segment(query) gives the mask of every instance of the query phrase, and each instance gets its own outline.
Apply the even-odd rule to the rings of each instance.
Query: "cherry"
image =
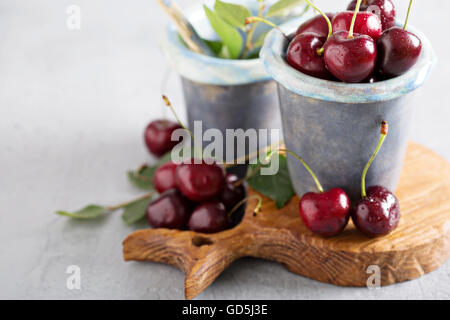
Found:
[[[412,0],[411,0],[409,5],[407,17],[403,28],[397,27],[393,27],[383,32],[382,36],[378,42],[379,62],[379,72],[384,76],[389,78],[392,77],[399,76],[405,73],[413,66],[417,63],[422,49],[422,44],[420,39],[416,35],[406,30],[412,4]]]
[[[198,206],[193,212],[190,217],[187,225],[190,230],[203,233],[214,233],[222,231],[229,228],[231,224],[224,204],[220,202],[208,202]]]
[[[327,36],[329,32],[329,27],[326,19],[321,15],[318,15],[308,20],[301,25],[299,27],[296,32],[296,36],[297,35],[305,33],[313,33],[320,37],[327,37]],[[334,14],[330,13],[326,13],[326,15],[330,21],[334,19]]]
[[[372,237],[382,236],[388,234],[398,226],[400,218],[400,210],[399,201],[393,193],[384,187],[380,186],[372,186],[367,189],[367,193],[365,198],[361,199],[352,211],[352,219],[356,227],[365,234]]]
[[[332,76],[325,66],[323,55],[320,51],[326,41],[326,36],[319,36],[313,33],[303,33],[298,35],[290,42],[287,52],[286,58],[288,62],[292,67],[305,74],[315,77],[327,80],[332,79]]]
[[[300,201],[300,215],[306,227],[313,232],[326,237],[338,235],[343,231],[349,220],[350,201],[345,191],[339,188],[335,188],[326,192],[316,193],[307,193],[303,195]]]
[[[395,21],[396,13],[394,3],[390,0],[363,0],[360,9],[362,11],[367,11],[379,15],[382,23],[383,30],[393,27],[395,25]],[[357,0],[352,0],[350,4],[348,5],[347,10],[353,11],[356,8]]]
[[[172,133],[177,129],[181,128],[180,124],[167,120],[155,120],[150,123],[146,128],[144,133],[144,137],[147,147],[152,154],[159,157],[165,154],[173,149],[179,142],[177,141],[172,141],[171,138]]]
[[[178,166],[176,172],[176,183],[179,189],[184,196],[193,201],[200,202],[210,200],[221,195],[225,185],[225,172],[222,166],[215,163],[209,164],[204,161],[206,160],[201,160],[201,163],[195,163],[196,159],[191,159],[189,163],[183,163]]]
[[[371,12],[359,12],[357,15],[354,27],[354,33],[370,36],[373,40],[377,41],[380,37],[382,33],[382,25],[379,17]],[[349,31],[354,13],[355,12],[349,11],[337,13],[332,22],[333,32],[342,31]]]
[[[422,47],[420,39],[414,34],[399,27],[393,27],[383,32],[377,46],[379,55],[379,72],[386,77],[394,77],[399,76],[407,72],[411,67],[415,65],[418,60],[421,53]]]
[[[299,205],[299,210],[302,221],[309,230],[324,237],[335,236],[342,232],[347,224],[350,216],[350,200],[345,191],[339,188],[334,188],[324,192],[324,191],[319,181],[314,173],[302,158],[293,152],[288,150],[280,150],[288,153],[298,159],[311,175],[316,184],[319,193],[309,192],[302,196]]]
[[[152,227],[159,228],[179,229],[184,228],[189,215],[192,211],[190,202],[182,196],[180,192],[174,188],[165,192],[149,204],[146,210],[146,215],[148,222]]]
[[[394,230],[398,225],[400,218],[400,210],[399,201],[393,193],[383,186],[373,186],[367,189],[367,193],[365,187],[365,178],[368,170],[383,144],[388,132],[388,125],[384,120],[381,124],[380,138],[377,147],[366,165],[363,171],[361,179],[361,192],[362,198],[352,210],[352,219],[356,227],[365,234],[372,237],[381,236],[388,234]]]
[[[233,174],[228,174],[226,177],[226,182],[225,186],[221,195],[221,201],[225,206],[228,211],[233,209],[237,204],[245,198],[246,193],[246,189],[243,183],[237,184],[239,181],[239,177]]]
[[[156,171],[154,175],[153,182],[155,188],[160,194],[168,190],[177,188],[175,176],[176,172],[177,164],[171,161],[170,161],[160,166]]]
[[[357,34],[350,36],[350,33],[346,31],[340,31],[333,34],[328,40],[325,45],[324,60],[328,69],[335,77],[344,82],[353,83],[358,83],[368,78],[372,73],[375,67],[377,58],[377,51],[375,43],[373,39],[366,35],[361,35]]]

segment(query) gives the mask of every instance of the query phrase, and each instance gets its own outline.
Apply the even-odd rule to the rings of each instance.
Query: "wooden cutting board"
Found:
[[[450,163],[419,144],[410,143],[403,170],[399,187],[396,193],[400,201],[402,217],[398,228],[391,234],[381,238],[371,239],[358,232],[351,221],[342,234],[333,238],[323,238],[313,234],[306,229],[299,216],[298,208],[299,198],[295,197],[282,210],[277,210],[273,202],[264,197],[261,211],[256,216],[253,212],[257,200],[249,201],[243,220],[237,227],[220,233],[208,235],[193,232],[162,229],[149,229],[137,231],[129,235],[123,242],[123,255],[125,260],[162,262],[176,266],[185,273],[185,299],[192,299],[204,290],[235,260],[247,256],[271,260],[281,263],[291,272],[316,280],[342,286],[365,286],[374,269],[369,266],[379,266],[381,285],[388,285],[417,278],[438,268],[450,257]],[[249,194],[255,194],[254,190],[249,190]]]

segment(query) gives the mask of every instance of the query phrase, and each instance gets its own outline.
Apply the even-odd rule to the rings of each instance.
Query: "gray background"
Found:
[[[158,44],[164,27],[168,20],[154,1],[144,0],[0,0],[0,298],[96,298],[183,299],[183,274],[171,266],[148,263],[124,263],[121,254],[121,240],[134,229],[123,224],[118,213],[100,220],[87,222],[73,221],[52,214],[57,209],[76,209],[87,203],[113,204],[140,195],[139,191],[129,185],[125,177],[126,170],[152,160],[143,145],[141,132],[149,120],[161,116],[161,85],[167,66]],[[262,299],[267,298],[372,299],[450,298],[450,262],[438,270],[417,280],[376,290],[337,287],[310,280],[290,273],[277,264],[253,259],[244,259],[235,263],[198,298],[207,299]],[[450,73],[449,44],[447,33],[450,1],[415,1],[411,22],[429,36],[440,58],[437,66],[425,87],[421,89],[414,102],[418,110],[411,138],[429,147],[450,160],[449,128],[450,112],[449,106],[450,94],[448,77]],[[82,8],[82,30],[71,31],[66,28],[66,8],[73,3]],[[70,291],[66,287],[66,268],[70,265],[80,265],[82,274],[82,289]],[[181,114],[184,108],[178,78],[172,73],[166,91]],[[344,0],[316,0],[317,4],[328,11],[343,9],[348,2]],[[396,0],[398,11],[401,17],[406,13],[407,0]],[[192,1],[182,1],[182,5],[188,4]]]

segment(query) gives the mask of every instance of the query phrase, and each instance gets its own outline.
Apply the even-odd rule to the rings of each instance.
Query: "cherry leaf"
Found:
[[[279,1],[273,4],[268,10],[266,14],[266,18],[277,16],[284,16],[290,13],[291,10],[297,6],[304,2],[304,0],[279,0]]]
[[[235,4],[223,2],[219,0],[216,0],[214,7],[215,12],[222,18],[227,22],[233,26],[240,28],[245,28],[245,19],[252,15],[249,9],[242,5]]]
[[[72,218],[81,219],[93,219],[97,218],[103,214],[107,211],[105,207],[97,205],[89,205],[77,211],[73,212],[61,211],[57,211],[56,214]]]
[[[211,10],[204,4],[204,9],[208,19],[212,27],[217,34],[220,38],[225,46],[227,47],[231,57],[231,59],[237,59],[241,52],[243,45],[243,40],[241,35],[238,30],[223,19],[216,13]]]

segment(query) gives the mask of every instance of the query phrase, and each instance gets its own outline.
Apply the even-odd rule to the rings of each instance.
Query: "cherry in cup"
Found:
[[[296,32],[296,36],[304,33],[313,33],[320,37],[327,37],[329,33],[329,28],[328,21],[320,14],[308,20],[299,26]],[[334,14],[330,13],[326,13],[325,15],[326,15],[329,21],[332,21],[334,17]]]
[[[362,198],[352,210],[352,220],[358,230],[371,237],[383,236],[389,234],[398,226],[400,218],[400,207],[399,202],[393,192],[382,186],[371,186],[366,191],[365,184],[365,179],[367,171],[381,148],[388,133],[388,125],[384,120],[381,125],[381,130],[380,139],[374,152],[364,169],[361,180],[361,194]]]
[[[384,31],[378,42],[379,66],[379,73],[385,77],[388,78],[399,76],[405,73],[416,64],[420,56],[422,48],[421,40],[414,34],[406,30],[412,3],[412,0],[411,0],[408,9],[407,17],[403,28],[397,27],[393,27]]]
[[[366,35],[370,37],[375,41],[379,39],[382,33],[382,26],[380,18],[376,15],[370,12],[359,12],[356,17],[354,25],[353,32],[357,34]],[[333,32],[342,31],[346,31],[350,30],[354,13],[353,11],[346,11],[337,14],[332,21]]]
[[[296,35],[289,45],[287,50],[286,57],[287,61],[292,67],[305,74],[318,78],[328,80],[334,79],[327,69],[323,57],[325,43],[332,33],[332,27],[330,19],[331,14],[325,14],[309,0],[304,0],[321,15],[306,22],[298,28]],[[251,23],[257,21],[263,22],[275,28],[279,29],[269,21],[258,17],[246,18],[246,22]],[[290,38],[280,30],[287,40]]]
[[[324,58],[325,64],[328,69],[335,77],[344,82],[351,83],[358,83],[363,81],[368,78],[373,72],[375,68],[377,60],[377,50],[375,41],[367,35],[355,34],[353,30],[360,5],[362,0],[358,1],[352,20],[349,31],[339,31],[334,33],[326,42],[324,48]]]
[[[359,9],[364,12],[371,12],[379,16],[382,24],[383,30],[393,27],[395,24],[396,12],[394,4],[391,0],[363,0]],[[357,0],[352,0],[346,9],[351,11],[355,10],[357,4]]]

